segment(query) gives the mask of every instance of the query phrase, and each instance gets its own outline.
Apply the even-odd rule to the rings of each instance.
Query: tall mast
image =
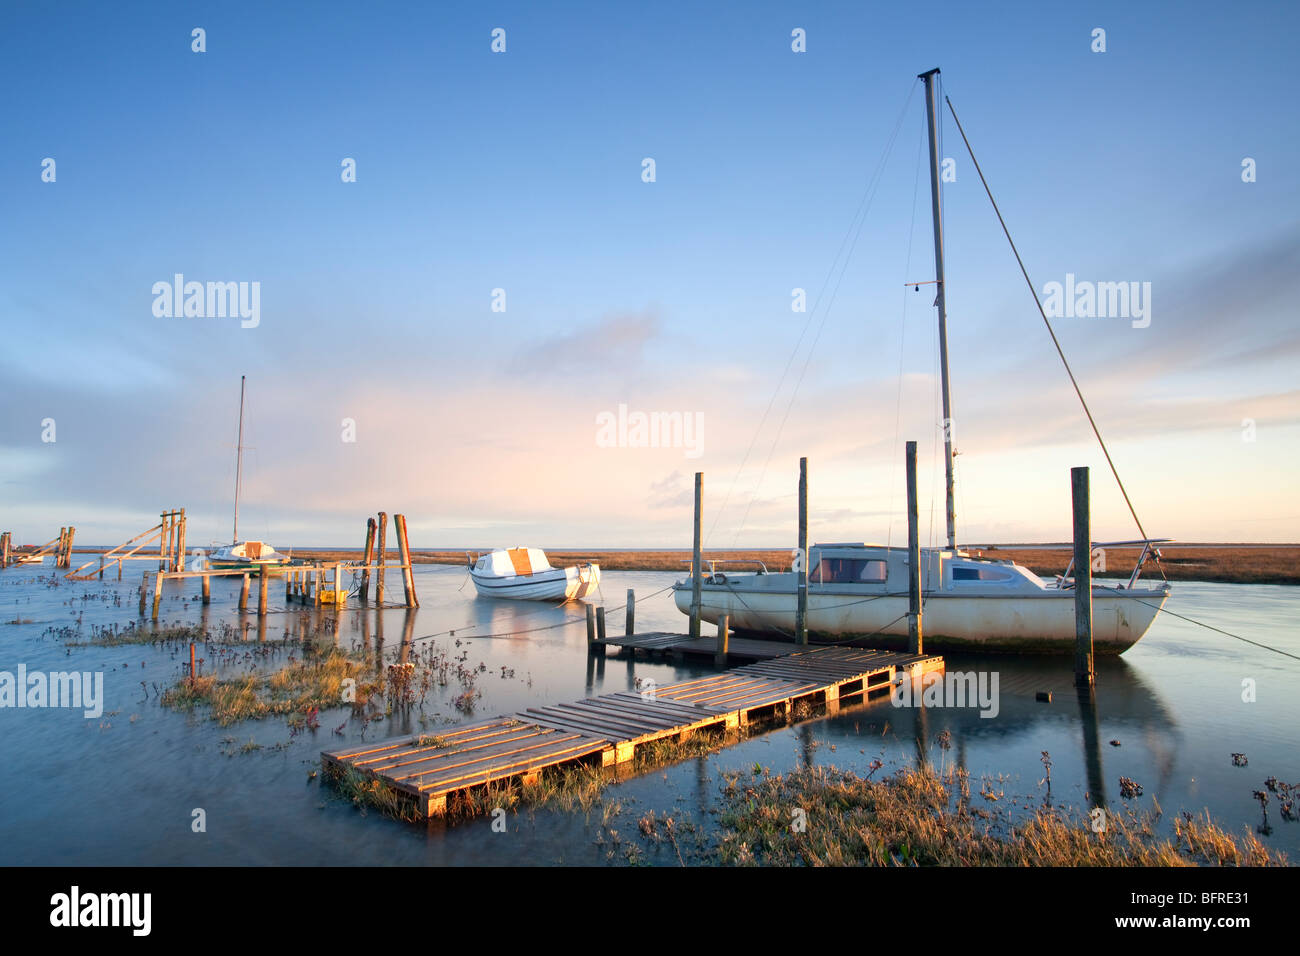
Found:
[[[940,158],[938,154],[937,133],[938,116],[935,92],[935,78],[941,71],[936,69],[917,75],[924,81],[925,89],[931,167],[930,172],[937,296],[935,302],[938,315],[938,322],[946,478],[946,520],[948,548],[956,549],[956,531],[954,495],[953,436],[947,346],[943,237],[940,189]]]
[[[242,470],[242,438],[244,403],[245,387],[245,376],[241,376],[241,390],[237,452],[237,469],[235,489],[234,520],[234,532],[233,541],[238,544],[238,512]]]

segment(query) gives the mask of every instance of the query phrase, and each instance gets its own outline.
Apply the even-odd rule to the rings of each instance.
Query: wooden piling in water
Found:
[[[376,603],[383,605],[385,594],[386,531],[387,527],[387,513],[380,511],[378,515],[378,547],[376,581]]]
[[[635,594],[633,589],[628,589],[627,594],[625,620],[625,633],[629,638],[635,634]]]
[[[698,471],[695,475],[694,496],[693,542],[691,574],[692,578],[692,595],[689,632],[692,639],[698,639],[700,635],[702,595],[702,473]]]
[[[1071,468],[1071,484],[1073,515],[1073,541],[1076,631],[1075,670],[1075,684],[1081,686],[1092,686],[1095,680],[1093,634],[1093,610],[1092,603],[1089,470],[1086,466]]]
[[[11,532],[0,533],[0,569],[7,568],[9,564],[11,545]]]
[[[186,541],[186,520],[185,509],[181,508],[179,513],[178,526],[177,543],[175,559],[173,563],[173,569],[177,571],[185,571]]]
[[[154,621],[158,620],[160,605],[163,579],[161,571],[155,573],[154,582],[154,590],[151,616]]]
[[[801,645],[808,645],[807,616],[808,571],[808,547],[807,534],[808,502],[807,457],[801,457],[798,497],[798,548],[800,556],[800,565],[797,577],[797,602],[795,628],[795,641]]]
[[[419,608],[419,603],[414,584],[406,519],[404,514],[394,514],[394,523],[398,538],[399,551],[403,568],[403,582],[407,608]]]
[[[909,601],[908,624],[908,649],[911,654],[923,654],[922,591],[917,483],[917,443],[909,440],[906,444],[906,468],[909,564],[908,569]]]
[[[139,614],[142,618],[145,612],[146,596],[146,588],[148,581],[148,573],[147,569],[143,574],[140,587],[139,608]]]
[[[717,628],[717,648],[715,654],[715,664],[719,669],[726,668],[729,647],[729,615],[724,614],[719,617]]]
[[[360,594],[361,603],[367,603],[369,599],[371,569],[374,559],[374,553],[376,530],[376,519],[370,516],[367,520],[367,527],[363,562],[365,566],[362,572]]]
[[[239,611],[247,611],[248,600],[250,587],[250,575],[247,573],[243,573],[239,601]]]
[[[258,612],[259,616],[264,616],[267,614],[268,602],[268,590],[269,578],[267,566],[264,564],[259,567],[259,599]]]
[[[595,614],[597,641],[595,649],[597,656],[604,657],[606,649],[606,621],[605,608],[601,606],[596,609]]]
[[[209,575],[205,574],[201,576],[201,600],[203,605],[208,605],[210,602],[210,583],[211,579]]]
[[[587,647],[589,653],[593,653],[595,648],[596,638],[595,609],[591,604],[585,605],[586,617]]]
[[[65,549],[62,566],[64,568],[70,568],[70,564],[75,534],[75,526],[69,526],[67,535],[65,541]],[[122,564],[119,561],[119,570]]]

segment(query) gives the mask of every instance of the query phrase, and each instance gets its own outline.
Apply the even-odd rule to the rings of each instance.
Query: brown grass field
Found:
[[[1162,547],[1161,566],[1168,579],[1260,584],[1300,584],[1300,544],[1226,545],[1170,544]],[[691,557],[690,549],[606,551],[595,549],[588,551],[546,551],[554,567],[593,560],[606,570],[649,570],[687,573]],[[1064,571],[1071,557],[1068,548],[1025,545],[1007,546],[970,547],[970,553],[998,559],[1011,559],[1038,574],[1049,577]],[[720,560],[719,570],[743,572],[757,568],[753,561],[762,561],[769,571],[789,570],[791,549],[759,549],[743,551],[704,551],[705,562]],[[1106,550],[1106,573],[1094,573],[1094,577],[1127,578],[1139,553],[1139,548],[1114,548]],[[465,551],[414,550],[412,556],[413,563],[465,564]],[[294,556],[308,560],[357,561],[363,557],[360,550],[331,550],[297,549]],[[1152,560],[1147,560],[1142,579],[1159,579],[1161,574]],[[390,552],[389,561],[396,560],[396,552]]]

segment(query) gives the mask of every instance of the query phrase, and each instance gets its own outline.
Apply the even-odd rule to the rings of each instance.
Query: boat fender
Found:
[[[712,576],[712,584],[725,584],[727,580],[725,574],[716,571]]]

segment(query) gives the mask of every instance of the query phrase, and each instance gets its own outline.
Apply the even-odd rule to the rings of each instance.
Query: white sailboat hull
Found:
[[[926,648],[987,652],[1072,653],[1076,644],[1074,588],[1047,585],[1026,569],[1011,562],[973,558],[961,552],[922,551],[922,628]],[[882,546],[820,546],[811,548],[806,623],[813,642],[849,642],[884,648],[903,645],[908,635],[909,596],[899,585],[907,581],[906,552]],[[793,638],[797,603],[797,574],[785,572],[773,574],[711,575],[701,583],[701,618],[715,624],[725,613],[731,628]],[[1096,654],[1121,654],[1143,637],[1169,596],[1167,583],[1142,587],[1093,586],[1093,641]],[[822,558],[837,574],[862,572],[875,578],[827,583],[817,580]],[[674,601],[681,612],[689,615],[693,591],[689,580],[674,584]]]
[[[1069,653],[1075,648],[1075,626],[1073,591],[1033,597],[956,597],[927,594],[923,606],[923,631],[926,648],[1031,653]],[[814,642],[853,640],[884,648],[903,645],[907,637],[908,596],[883,597],[846,606],[845,596],[818,594],[809,589],[807,623]],[[1168,591],[1135,591],[1122,595],[1093,590],[1094,649],[1097,654],[1121,654],[1143,637],[1168,596]],[[746,594],[705,586],[702,597],[701,619],[715,625],[723,613],[729,615],[731,628],[790,637],[794,633],[796,594]],[[689,614],[692,593],[688,584],[676,587],[675,602],[680,610]]]

